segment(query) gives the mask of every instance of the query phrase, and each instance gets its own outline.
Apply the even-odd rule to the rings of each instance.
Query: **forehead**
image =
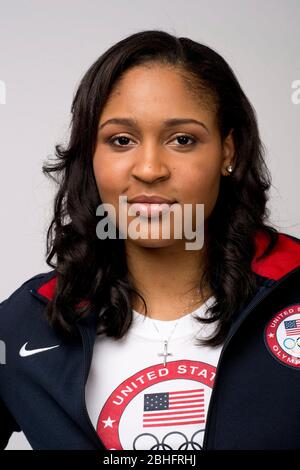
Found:
[[[212,99],[208,91],[196,87],[191,78],[186,76],[186,72],[182,72],[176,68],[164,65],[156,64],[150,66],[146,65],[135,66],[123,73],[114,85],[101,114],[101,118],[105,120],[120,114],[122,112],[134,116],[140,120],[156,120],[161,117],[168,118],[176,116],[204,119],[212,126],[215,124],[215,113]]]

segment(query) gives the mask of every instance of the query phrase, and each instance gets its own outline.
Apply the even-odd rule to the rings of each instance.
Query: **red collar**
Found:
[[[279,233],[279,235],[277,243],[269,255],[258,262],[257,259],[263,252],[267,245],[268,239],[264,232],[257,232],[255,239],[256,248],[256,252],[251,265],[252,270],[259,275],[276,281],[300,265],[300,241],[295,240],[284,233]],[[56,275],[48,281],[40,286],[37,292],[44,297],[50,300],[53,298],[57,279]]]
[[[294,239],[283,233],[279,233],[278,241],[269,255],[259,261],[256,260],[260,256],[267,245],[268,239],[264,232],[260,232],[258,231],[255,238],[256,247],[256,251],[251,267],[254,272],[262,276],[276,281],[285,276],[287,273],[300,266],[300,240]]]

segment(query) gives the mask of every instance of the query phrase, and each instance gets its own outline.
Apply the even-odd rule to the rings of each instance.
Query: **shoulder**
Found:
[[[290,240],[294,242],[295,242],[300,245],[300,238],[297,237],[288,233],[281,233],[282,236],[286,238],[286,240]]]
[[[39,286],[45,283],[56,275],[56,270],[51,270],[51,271],[39,273],[27,279],[5,298],[0,300],[0,328],[2,328],[8,323],[14,322],[27,312],[31,314],[36,310],[42,306],[42,303],[32,296],[31,291],[38,289]]]
[[[51,270],[43,273],[39,273],[27,279],[21,284],[6,298],[0,301],[0,308],[6,304],[14,301],[23,297],[26,293],[32,289],[35,289],[52,278],[56,275],[56,270]]]

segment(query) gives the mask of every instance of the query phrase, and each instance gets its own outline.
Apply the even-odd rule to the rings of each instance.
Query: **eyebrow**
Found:
[[[210,133],[206,125],[202,122],[193,118],[169,118],[171,119],[164,120],[163,123],[166,127],[173,127],[182,124],[187,124],[191,123],[199,125],[204,128],[209,133]],[[131,118],[111,118],[105,122],[100,125],[98,129],[100,130],[101,129],[105,126],[109,124],[117,124],[126,125],[132,127],[136,127],[137,125],[137,121]]]

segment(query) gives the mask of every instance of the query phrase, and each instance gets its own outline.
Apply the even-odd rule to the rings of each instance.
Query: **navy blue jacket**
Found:
[[[259,282],[259,287],[249,304],[234,316],[229,334],[222,349],[208,411],[206,428],[203,445],[203,449],[245,449],[300,449],[300,239],[280,232],[278,243],[270,254],[260,261],[256,260],[266,244],[265,236],[257,234],[256,243],[257,250],[251,266]],[[105,448],[91,422],[85,405],[85,386],[91,362],[96,330],[96,315],[79,321],[80,336],[64,343],[48,324],[44,314],[46,304],[54,295],[57,271],[53,270],[30,278],[0,304],[0,338],[1,342],[0,371],[0,448],[5,448],[12,432],[22,430],[33,449],[43,450],[66,449],[92,450]],[[26,350],[53,347],[51,353],[44,352],[26,356]]]

